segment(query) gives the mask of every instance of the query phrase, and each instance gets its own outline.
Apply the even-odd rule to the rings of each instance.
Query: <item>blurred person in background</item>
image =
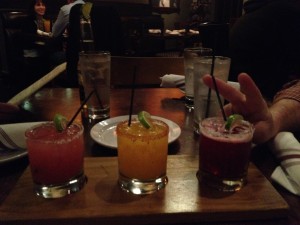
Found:
[[[31,78],[27,77],[26,82],[30,84],[47,73],[55,67],[65,61],[65,53],[63,52],[61,39],[52,38],[50,33],[45,31],[45,21],[46,7],[43,0],[32,0],[29,6],[28,11],[28,18],[24,21],[21,38],[22,38],[24,59],[25,63],[25,68],[27,68],[28,72],[27,74],[31,74]]]
[[[64,34],[65,31],[69,23],[69,15],[72,7],[77,4],[84,4],[86,3],[82,0],[67,0],[67,4],[61,7],[56,20],[55,21],[52,28],[52,36],[54,37],[58,37]]]

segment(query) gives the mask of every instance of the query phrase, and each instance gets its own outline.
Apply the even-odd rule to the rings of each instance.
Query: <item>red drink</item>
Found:
[[[211,186],[217,187],[219,189],[227,191],[232,191],[240,189],[246,182],[247,172],[250,158],[251,148],[251,144],[253,133],[253,128],[251,124],[245,121],[235,127],[229,131],[224,129],[224,120],[221,118],[209,118],[202,121],[200,125],[201,129],[199,155],[200,153],[199,174],[203,180]]]
[[[83,177],[83,157],[84,151],[83,128],[81,125],[74,124],[61,132],[57,131],[53,123],[46,123],[32,128],[26,131],[27,143],[28,152],[32,177],[37,189],[42,192],[42,186],[45,190],[45,187],[66,186],[73,180],[78,180],[78,177]],[[80,182],[85,182],[81,180]],[[41,194],[45,197],[43,193]]]

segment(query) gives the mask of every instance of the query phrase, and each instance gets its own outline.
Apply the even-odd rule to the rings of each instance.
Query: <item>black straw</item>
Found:
[[[217,97],[218,101],[222,114],[224,121],[228,120],[227,119],[226,116],[220,96],[217,85],[216,80],[214,76],[215,58],[215,50],[217,46],[217,31],[215,31],[214,36],[214,47],[212,57],[212,61],[211,70],[210,72],[213,82]],[[211,93],[211,89],[209,87],[208,94],[206,110],[206,117],[208,117],[209,110],[210,106]],[[217,27],[216,29],[218,29]]]
[[[94,92],[94,91],[93,89],[90,93],[84,100],[81,104],[79,108],[73,116],[72,118],[68,123],[66,127],[69,127],[73,122],[83,107],[92,95]]]
[[[215,55],[213,54],[212,62],[211,71],[211,75],[215,89],[219,105],[221,109],[222,115],[225,122],[227,120],[223,106],[223,103],[222,103],[218,89],[218,88],[215,77],[214,76],[214,71],[215,59]],[[210,95],[209,96],[210,98]]]
[[[135,65],[134,69],[132,82],[131,93],[130,107],[129,114],[128,126],[132,125],[131,124],[132,116],[133,106],[133,102],[135,89],[135,85],[136,75],[137,68]]]

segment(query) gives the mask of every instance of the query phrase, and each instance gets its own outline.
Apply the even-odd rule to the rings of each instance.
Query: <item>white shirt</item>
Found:
[[[77,0],[72,3],[65,5],[61,7],[57,18],[52,28],[52,35],[53,37],[57,37],[61,35],[64,31],[69,23],[69,17],[70,11],[73,6],[77,4],[84,4],[86,3],[82,0]]]

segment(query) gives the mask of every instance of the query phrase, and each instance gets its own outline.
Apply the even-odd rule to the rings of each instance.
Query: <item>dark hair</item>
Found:
[[[37,3],[40,3],[45,4],[43,0],[32,0],[29,5],[28,10],[28,16],[34,18],[35,18],[36,14],[35,10],[34,8]]]

